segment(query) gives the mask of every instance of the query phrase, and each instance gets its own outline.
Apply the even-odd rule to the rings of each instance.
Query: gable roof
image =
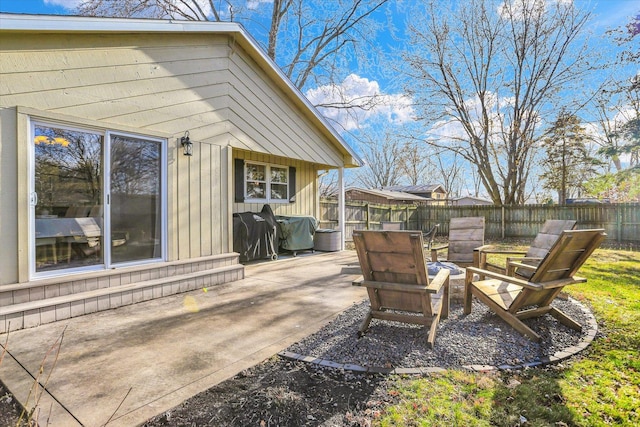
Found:
[[[114,34],[141,33],[147,34],[156,33],[178,33],[227,35],[257,63],[263,71],[286,95],[327,139],[343,154],[345,167],[355,167],[362,166],[364,162],[355,151],[329,123],[265,52],[241,24],[233,22],[220,22],[144,19],[106,18],[59,15],[37,15],[0,13],[0,32],[33,33],[81,33],[89,34],[110,33]]]
[[[462,200],[466,200],[478,202],[486,204],[493,204],[492,200],[480,197],[467,195],[469,196],[466,196],[459,197],[452,199],[453,202],[457,202]]]
[[[369,189],[350,187],[345,190],[348,191],[356,191],[369,194],[390,200],[411,200],[415,201],[424,202],[430,200],[430,199],[406,192],[394,191],[383,189]]]
[[[423,193],[436,191],[438,189],[445,193],[445,190],[443,186],[439,184],[424,184],[422,185],[400,185],[394,186],[384,187],[385,190],[398,191],[406,192],[411,193]]]

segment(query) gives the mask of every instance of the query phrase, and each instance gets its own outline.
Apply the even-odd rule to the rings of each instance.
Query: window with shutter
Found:
[[[296,169],[293,167],[235,159],[235,201],[241,203],[241,202],[252,203],[295,203],[295,175]]]

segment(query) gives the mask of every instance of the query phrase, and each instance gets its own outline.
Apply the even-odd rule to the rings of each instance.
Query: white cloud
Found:
[[[450,143],[454,145],[458,142],[463,141],[469,141],[469,136],[466,130],[457,118],[458,114],[452,111],[448,111],[448,118],[439,121],[433,124],[430,129],[426,132],[426,138],[433,140],[437,140],[441,143]],[[511,107],[515,100],[513,97],[499,97],[494,93],[485,93],[484,106],[487,112],[487,119],[489,123],[489,137],[499,143],[502,125],[508,125],[508,123],[503,123],[505,113],[503,109]],[[477,96],[464,100],[465,109],[466,109],[470,123],[473,128],[476,135],[481,135],[485,132],[483,106],[479,98]],[[539,120],[536,116],[534,119]]]
[[[256,9],[262,4],[267,3],[273,3],[273,0],[247,0],[247,8],[251,10]]]
[[[463,127],[458,121],[450,120],[443,120],[435,123],[427,133],[427,139],[441,141],[465,141],[469,139]]]
[[[383,94],[378,83],[351,73],[340,85],[333,84],[311,89],[306,92],[307,98],[329,119],[337,123],[345,130],[352,130],[366,126],[368,121],[377,120],[385,120],[389,123],[397,125],[413,120],[414,114],[411,99],[401,94]],[[347,105],[353,108],[342,108]]]
[[[498,14],[503,18],[508,19],[511,17],[517,20],[523,19],[525,9],[530,13],[535,10],[540,14],[547,13],[550,4],[556,4],[564,8],[573,6],[574,0],[508,0],[498,5]]]
[[[46,5],[55,6],[59,6],[63,7],[67,9],[73,9],[77,7],[83,0],[44,0],[44,4]]]

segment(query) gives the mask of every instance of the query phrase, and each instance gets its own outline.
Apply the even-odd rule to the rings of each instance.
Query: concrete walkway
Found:
[[[102,426],[131,426],[136,425],[179,404],[190,397],[270,357],[320,328],[349,306],[367,297],[365,289],[351,286],[352,279],[356,277],[357,258],[354,250],[336,253],[317,254],[247,266],[244,280],[184,294],[176,295],[45,325],[0,336],[3,346],[7,337],[10,355],[6,355],[0,366],[0,378],[22,403],[26,403],[34,381],[20,365],[36,377],[44,359],[44,374],[39,378],[49,392],[37,391],[40,426]],[[55,342],[62,337],[62,343],[56,360]],[[55,361],[55,366],[47,382],[46,376]],[[33,408],[33,392],[27,406]]]

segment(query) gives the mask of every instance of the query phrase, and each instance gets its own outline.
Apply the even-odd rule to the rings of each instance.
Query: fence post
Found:
[[[366,210],[366,220],[365,218],[366,224],[366,228],[364,229],[369,230],[370,228],[370,210],[369,203],[367,203],[365,204]]]
[[[501,210],[501,232],[502,240],[506,239],[505,238],[505,209],[504,205],[502,205]]]
[[[405,230],[408,230],[409,228],[409,209],[408,205],[405,205]]]
[[[616,239],[617,237],[617,242],[621,242],[622,240],[622,217],[621,206],[617,204],[616,209],[616,225],[617,233]]]

